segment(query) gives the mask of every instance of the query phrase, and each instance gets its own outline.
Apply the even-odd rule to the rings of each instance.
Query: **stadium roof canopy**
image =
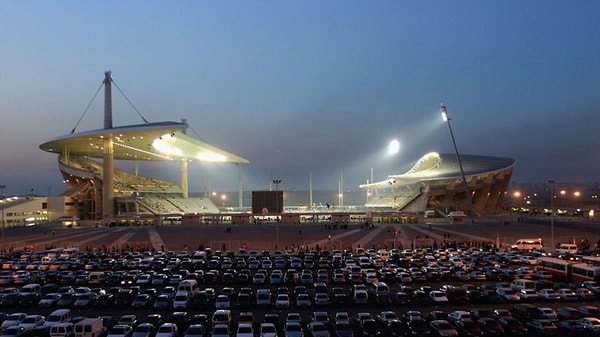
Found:
[[[117,127],[80,132],[54,138],[40,145],[41,150],[58,154],[65,153],[96,158],[103,158],[104,140],[108,138],[113,138],[113,158],[121,160],[144,160],[157,161],[182,160],[208,162],[249,163],[248,160],[225,151],[189,136],[183,132],[188,127],[187,123],[168,122],[161,122]]]
[[[411,169],[402,174],[389,175],[387,180],[370,184],[359,185],[364,189],[371,189],[386,188],[413,184],[418,182],[433,181],[442,181],[456,179],[460,179],[461,175],[459,163],[455,154],[441,153],[432,152],[422,156]],[[463,164],[463,169],[466,177],[490,174],[499,172],[513,167],[515,163],[514,159],[509,158],[475,155],[461,155],[461,159]]]

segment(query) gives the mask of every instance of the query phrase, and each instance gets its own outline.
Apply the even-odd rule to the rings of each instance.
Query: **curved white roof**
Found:
[[[109,137],[113,139],[114,159],[127,160],[152,160],[156,161],[173,160],[184,160],[210,162],[248,163],[248,160],[220,149],[182,133],[189,126],[185,123],[171,122],[162,122],[134,125],[86,131],[58,137],[41,144],[39,148],[45,151],[59,154],[65,152],[71,155],[78,155],[96,158],[102,158],[104,140]]]
[[[376,183],[360,185],[361,188],[366,189],[388,188],[393,185],[398,186],[413,184],[418,182],[427,181],[438,181],[456,179],[461,178],[460,167],[456,155],[445,153],[441,154],[432,152],[421,157],[413,167],[404,174],[389,175],[389,179]],[[513,167],[515,163],[514,159],[479,155],[461,155],[461,161],[463,165],[463,170],[466,177],[489,174],[505,170]]]

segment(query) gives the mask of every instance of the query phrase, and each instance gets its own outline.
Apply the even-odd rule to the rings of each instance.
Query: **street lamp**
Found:
[[[278,249],[279,243],[279,223],[278,214],[280,213],[279,208],[278,185],[283,181],[280,179],[275,179],[271,181],[275,184],[276,189],[275,192],[275,202],[276,210],[275,208],[276,218],[276,244],[275,248]]]
[[[1,236],[2,250],[6,249],[5,248],[5,198],[4,191],[6,187],[6,185],[0,185],[0,191],[1,191],[0,195],[2,198],[1,202],[2,208],[2,217],[1,222],[2,220]]]
[[[461,177],[463,181],[464,188],[467,198],[468,208],[468,212],[473,216],[475,215],[473,211],[472,198],[470,193],[468,189],[467,183],[463,167],[461,158],[458,150],[453,132],[450,121],[451,119],[447,111],[445,104],[441,102],[442,116],[443,120],[447,123],[455,151],[461,174]]]

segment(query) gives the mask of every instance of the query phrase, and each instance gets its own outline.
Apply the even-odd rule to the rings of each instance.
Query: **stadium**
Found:
[[[171,121],[114,127],[112,123],[112,80],[110,72],[106,72],[104,82],[104,128],[68,134],[47,141],[40,145],[41,150],[58,155],[58,165],[67,189],[62,195],[55,197],[34,197],[3,201],[3,222],[9,226],[60,220],[71,221],[87,220],[108,223],[126,219],[130,223],[157,224],[175,216],[179,222],[185,216],[192,218],[191,223],[200,223],[225,221],[242,223],[255,221],[261,214],[247,215],[245,210],[239,209],[242,214],[225,217],[209,196],[191,198],[188,189],[188,162],[203,162],[249,164],[248,160],[187,135],[188,126],[185,120],[178,122]],[[289,207],[270,221],[317,222],[323,219],[327,221],[367,221],[382,214],[398,217],[410,218],[409,222],[422,222],[427,213],[445,216],[456,210],[482,216],[500,211],[514,166],[514,159],[472,155],[461,155],[465,170],[459,170],[458,157],[452,154],[429,153],[421,158],[407,173],[391,175],[385,181],[359,186],[366,194],[366,204],[321,210],[310,207]],[[180,182],[161,180],[114,168],[114,160],[165,162],[180,162]],[[278,201],[280,207],[269,208],[283,210],[283,199],[280,193],[270,196]],[[324,216],[313,215],[318,211],[343,214]]]
[[[474,155],[461,155],[462,171],[456,154],[449,154],[429,153],[420,158],[412,168],[404,174],[390,175],[388,179],[380,182],[359,186],[368,192],[370,198],[365,205],[369,208],[390,208],[407,212],[436,212],[440,214],[448,214],[452,212],[466,212],[481,216],[493,214],[501,210],[506,192],[509,185],[515,160],[508,158]],[[463,174],[467,182],[463,181]]]

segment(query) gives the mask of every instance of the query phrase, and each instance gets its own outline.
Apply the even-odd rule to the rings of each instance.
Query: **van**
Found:
[[[106,273],[102,271],[92,271],[94,272],[90,272],[88,282],[88,284],[103,284],[106,278]]]
[[[66,322],[67,323],[60,323],[53,325],[50,329],[49,336],[52,337],[74,337],[74,324]]]
[[[516,250],[542,250],[543,248],[543,240],[540,238],[530,238],[528,239],[520,239],[516,241],[512,246],[511,244],[511,249]]]
[[[193,296],[196,293],[200,291],[200,289],[196,280],[192,279],[186,279],[181,281],[180,280],[177,291],[186,291]]]
[[[525,279],[514,279],[511,284],[511,288],[517,292],[521,290],[529,290],[536,291],[536,282],[531,280]]]
[[[52,326],[57,324],[70,322],[72,317],[71,310],[69,309],[57,309],[52,312],[48,315],[46,320],[43,325],[46,326]]]
[[[373,282],[375,283],[371,283],[369,287],[371,292],[375,295],[389,295],[389,286],[384,282]]]
[[[557,253],[562,254],[575,254],[578,252],[578,248],[576,244],[565,243],[561,243],[556,250]]]
[[[78,322],[74,325],[75,335],[74,337],[100,337],[104,336],[105,332],[105,328],[103,324],[103,318],[87,318]]]

